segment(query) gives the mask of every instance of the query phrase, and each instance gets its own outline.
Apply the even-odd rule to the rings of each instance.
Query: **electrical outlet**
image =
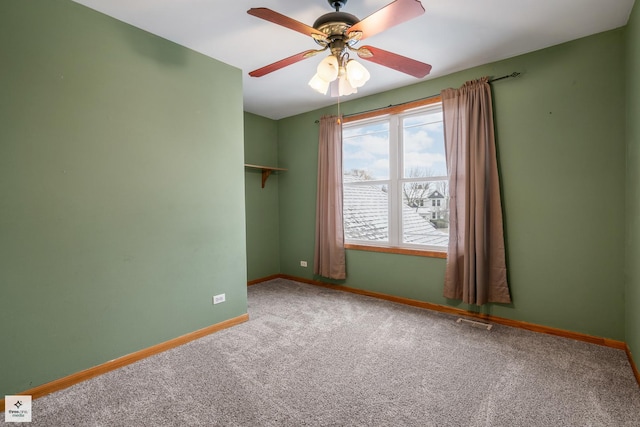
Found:
[[[300,266],[303,267],[307,267],[307,261],[302,261],[301,259],[300,264]]]
[[[224,302],[225,302],[226,298],[225,297],[225,293],[213,296],[213,303],[214,305],[217,304]]]

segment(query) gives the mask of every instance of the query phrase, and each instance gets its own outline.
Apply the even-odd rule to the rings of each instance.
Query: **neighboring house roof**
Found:
[[[444,197],[438,190],[434,190],[428,197],[430,199],[444,199]]]
[[[375,241],[384,241],[388,240],[387,208],[388,204],[388,194],[378,185],[357,185],[344,187],[344,203],[343,210],[345,239]],[[432,223],[418,214],[415,209],[403,204],[403,237],[405,243],[446,246],[448,241],[448,233],[435,228]],[[355,177],[345,177],[345,182],[361,182],[362,180]]]

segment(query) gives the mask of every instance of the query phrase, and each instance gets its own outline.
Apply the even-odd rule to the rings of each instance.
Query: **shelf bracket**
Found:
[[[286,171],[287,169],[282,168],[265,166],[250,164],[245,164],[244,166],[249,168],[262,170],[261,171],[262,175],[262,188],[266,187],[265,186],[266,181],[273,171]]]
[[[265,184],[269,176],[271,175],[272,171],[271,169],[262,169],[262,188],[266,187],[265,186]]]

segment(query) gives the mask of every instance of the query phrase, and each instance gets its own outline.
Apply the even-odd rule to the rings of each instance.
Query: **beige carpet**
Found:
[[[328,289],[279,279],[249,287],[250,321],[34,401],[32,426],[508,426],[640,426],[640,390],[623,351],[497,325],[490,331],[455,322],[456,317]]]

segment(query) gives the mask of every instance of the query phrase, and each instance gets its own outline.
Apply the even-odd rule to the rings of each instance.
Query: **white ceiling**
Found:
[[[73,0],[79,3],[169,40],[241,69],[243,74],[244,110],[275,120],[334,104],[335,99],[317,93],[307,86],[321,57],[310,58],[260,78],[249,77],[248,72],[305,50],[319,48],[310,37],[247,14],[247,10],[253,7],[266,7],[311,26],[318,16],[333,10],[325,0]],[[362,43],[400,54],[433,65],[433,70],[426,80],[626,25],[634,0],[421,0],[426,13],[419,17],[371,37]],[[361,61],[372,74],[369,82],[346,100],[373,94],[418,82],[417,78],[365,61]],[[362,19],[388,4],[392,0],[350,0],[342,10]]]

